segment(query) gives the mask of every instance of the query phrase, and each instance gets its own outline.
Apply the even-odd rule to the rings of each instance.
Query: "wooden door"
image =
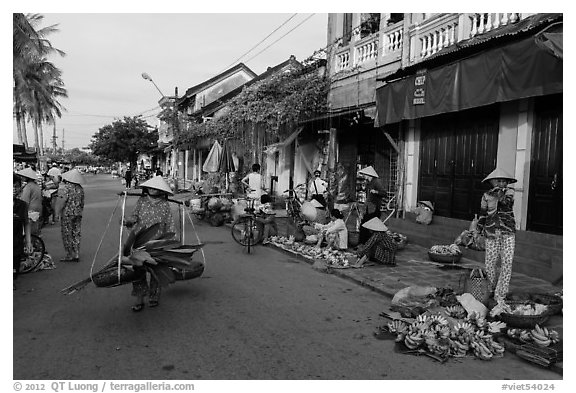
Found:
[[[450,114],[422,119],[422,129],[418,199],[432,201],[435,206],[435,214],[452,218],[469,219],[479,212],[480,199],[484,189],[481,182],[483,178],[495,168],[497,156],[498,132],[498,113],[496,106],[471,110],[456,114]]]
[[[562,166],[563,156],[562,141],[563,125],[562,102],[562,95],[550,97],[543,97],[537,100],[535,108],[535,121],[532,142],[532,154],[531,158],[527,229],[540,232],[562,235],[563,231],[562,209],[563,199],[563,175]]]

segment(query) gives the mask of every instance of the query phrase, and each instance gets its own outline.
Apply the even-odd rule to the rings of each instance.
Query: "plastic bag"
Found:
[[[482,317],[486,317],[488,309],[470,293],[463,293],[462,295],[456,296],[457,299],[470,316],[474,311],[478,315]]]
[[[411,286],[402,289],[395,294],[392,300],[391,304],[409,307],[414,307],[419,306],[427,308],[437,302],[433,299],[429,298],[429,295],[436,293],[437,289],[436,287]]]

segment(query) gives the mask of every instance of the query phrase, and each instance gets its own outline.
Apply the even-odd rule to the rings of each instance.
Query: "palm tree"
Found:
[[[24,74],[23,84],[19,86],[18,94],[22,111],[27,114],[29,119],[33,125],[35,133],[35,143],[41,155],[43,155],[43,137],[42,122],[54,123],[56,117],[61,117],[61,112],[63,108],[56,98],[62,97],[68,97],[61,78],[61,71],[50,62],[44,59],[36,59],[28,64]]]
[[[44,17],[39,14],[31,14],[13,13],[13,91],[14,111],[16,119],[19,142],[28,147],[25,123],[26,116],[33,121],[35,132],[35,144],[37,150],[42,150],[42,136],[38,137],[38,127],[42,133],[41,124],[44,120],[54,121],[55,116],[60,117],[63,108],[57,100],[58,97],[67,97],[61,77],[61,72],[51,63],[46,60],[45,56],[55,53],[64,56],[64,52],[53,47],[51,43],[44,37],[58,30],[55,25],[36,30],[36,28],[42,21]]]

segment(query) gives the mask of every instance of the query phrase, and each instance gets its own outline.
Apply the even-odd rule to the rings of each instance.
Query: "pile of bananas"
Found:
[[[560,341],[559,333],[552,329],[548,329],[545,327],[541,327],[537,324],[534,329],[507,329],[507,335],[512,338],[516,339],[524,343],[533,343],[539,346],[543,347],[547,347]]]
[[[505,347],[494,340],[492,334],[498,332],[507,325],[502,322],[487,322],[485,318],[472,313],[470,317],[456,323],[448,321],[446,317],[440,314],[421,314],[410,324],[398,320],[388,323],[388,331],[397,335],[396,342],[403,342],[406,347],[412,350],[422,348],[433,354],[445,358],[450,357],[463,357],[471,353],[483,360],[489,360],[495,357],[502,357]]]
[[[454,244],[449,244],[451,245],[435,245],[430,248],[430,252],[435,253],[433,254],[450,255],[459,255],[462,253],[458,245]]]

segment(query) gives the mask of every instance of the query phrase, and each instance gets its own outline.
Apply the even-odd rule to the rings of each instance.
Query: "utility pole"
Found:
[[[62,130],[62,153],[64,153],[65,145],[64,131],[64,127]]]
[[[56,154],[57,145],[56,138],[57,140],[56,130],[56,126],[54,122],[54,126],[52,140],[53,153]]]

